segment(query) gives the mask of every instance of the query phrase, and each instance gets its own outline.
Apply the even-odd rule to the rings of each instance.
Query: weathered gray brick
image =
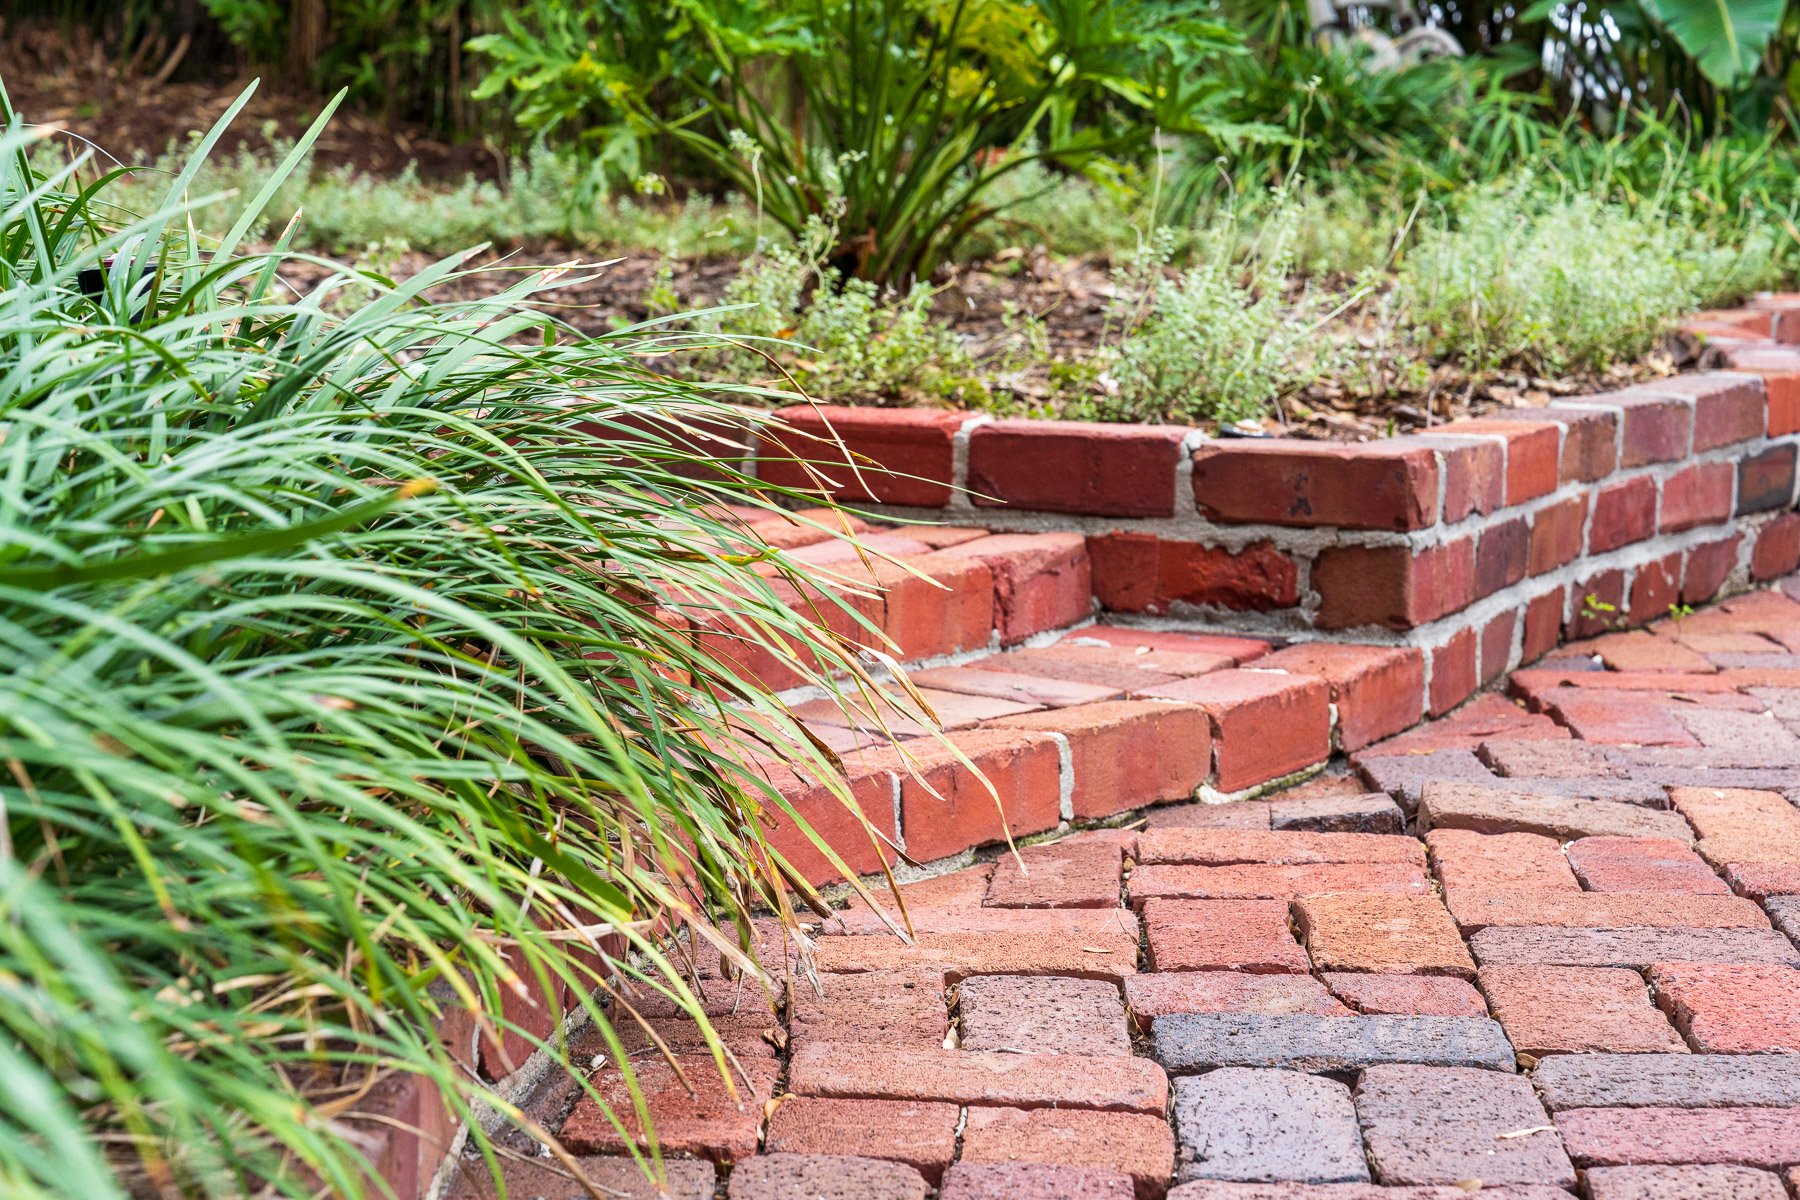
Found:
[[[1385,1184],[1452,1184],[1476,1178],[1484,1184],[1538,1184],[1573,1187],[1575,1171],[1544,1109],[1526,1079],[1464,1069],[1391,1065],[1372,1067],[1363,1073],[1355,1094],[1357,1112],[1376,1176]]]
[[[1680,1053],[1649,1054],[1554,1055],[1539,1062],[1530,1078],[1553,1111],[1581,1108],[1642,1107],[1696,1108],[1741,1106],[1800,1107],[1800,1055],[1700,1055]]]
[[[1365,753],[1354,756],[1351,763],[1371,789],[1387,793],[1408,811],[1416,810],[1423,789],[1429,782],[1446,779],[1493,780],[1494,776],[1476,757],[1472,750],[1457,748],[1416,755],[1373,755]]]
[[[1350,1071],[1379,1064],[1416,1063],[1512,1071],[1516,1059],[1498,1023],[1486,1018],[1379,1015],[1338,1016],[1183,1013],[1159,1018],[1153,1032],[1154,1056],[1168,1071],[1192,1073],[1226,1066],[1279,1068],[1321,1072]]]
[[[1179,1180],[1208,1179],[1259,1182],[1361,1182],[1370,1179],[1349,1088],[1334,1080],[1283,1070],[1224,1068],[1199,1077],[1179,1079],[1175,1085],[1175,1117],[1180,1148]]]
[[[1754,929],[1560,928],[1525,926],[1485,928],[1470,937],[1470,946],[1481,966],[1524,964],[1637,967],[1660,962],[1731,962],[1748,964],[1800,966],[1800,954],[1786,937],[1773,930]]]
[[[1776,927],[1791,940],[1800,941],[1800,896],[1790,895],[1770,896],[1765,905]]]
[[[1385,793],[1375,792],[1364,794],[1336,795],[1318,795],[1295,797],[1274,796],[1269,802],[1270,826],[1276,830],[1397,834],[1404,832],[1405,817],[1396,803]]]

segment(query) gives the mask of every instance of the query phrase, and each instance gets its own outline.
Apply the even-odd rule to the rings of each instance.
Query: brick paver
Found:
[[[810,923],[807,946],[757,925],[769,991],[701,947],[692,956],[705,1011],[735,1063],[736,1093],[724,1086],[703,1029],[642,987],[630,995],[681,1069],[673,1071],[634,1022],[620,1022],[672,1180],[696,1196],[715,1169],[734,1200],[924,1200],[1172,1200],[1650,1200],[1800,1197],[1800,739],[1800,602],[1773,590],[1573,645],[1528,634],[1527,653],[1551,655],[1431,724],[1404,729],[1450,666],[1448,650],[1422,675],[1417,651],[1305,646],[1100,626],[917,674],[966,750],[992,768],[1020,849],[931,864],[970,829],[998,829],[991,795],[919,742],[938,800],[884,759],[868,811],[901,805],[905,852],[928,869],[902,888],[906,918],[881,884]],[[648,1145],[617,1067],[592,1035],[593,1084],[627,1126],[622,1136],[585,1093],[533,1108],[609,1189],[636,1196],[617,1155]],[[1347,753],[1302,787],[1211,805],[1185,802],[1209,771],[1215,794],[1322,761],[1329,746]],[[501,1174],[522,1195],[582,1195],[555,1165],[505,1159]],[[1005,644],[1063,600],[995,585]],[[821,711],[821,739],[850,757],[869,737]],[[1475,573],[1536,562],[1530,529]],[[482,1200],[491,1184],[463,1163],[447,1195]],[[1016,567],[1001,540],[956,562]],[[1603,532],[1646,516],[1615,501]]]
[[[1370,1179],[1349,1089],[1340,1082],[1294,1071],[1224,1068],[1199,1077],[1177,1080],[1173,1112],[1185,1159],[1179,1173],[1180,1180],[1210,1179],[1258,1182],[1358,1182]]]
[[[1479,984],[1516,1051],[1534,1058],[1560,1053],[1624,1052],[1683,1052],[1688,1047],[1652,1003],[1638,972],[1624,969],[1527,965],[1486,967],[1479,974]]]
[[[1130,1056],[1131,1048],[1119,987],[1107,981],[1053,976],[993,976],[970,977],[960,985],[960,1044],[963,1049],[1082,1055]]]
[[[1575,1183],[1574,1171],[1547,1114],[1526,1079],[1464,1069],[1389,1064],[1364,1071],[1355,1093],[1356,1109],[1375,1174],[1384,1183],[1427,1185],[1478,1179],[1485,1184],[1539,1184],[1568,1187]]]

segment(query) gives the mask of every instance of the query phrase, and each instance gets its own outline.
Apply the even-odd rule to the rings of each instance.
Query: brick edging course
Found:
[[[1434,713],[1561,640],[1652,617],[1793,569],[1800,548],[1795,509],[1800,431],[1800,296],[1767,296],[1728,314],[1701,314],[1690,327],[1711,337],[1710,358],[1723,367],[1357,445],[1280,439],[1211,439],[1185,428],[1009,419],[938,411],[824,407],[786,408],[751,440],[757,477],[788,488],[817,483],[793,458],[817,454],[818,437],[837,434],[860,466],[818,466],[838,499],[869,503],[896,518],[961,521],[1007,532],[1076,531],[1086,536],[1097,605],[1140,621],[1176,620],[1185,628],[1418,647],[1427,654]]]

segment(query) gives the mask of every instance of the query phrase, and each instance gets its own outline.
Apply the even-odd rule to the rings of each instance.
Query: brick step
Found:
[[[800,705],[796,711],[843,760],[845,781],[871,825],[916,862],[928,862],[991,842],[1048,831],[1067,821],[1104,819],[1126,811],[1192,798],[1202,787],[1226,794],[1241,793],[1319,766],[1336,750],[1354,751],[1409,728],[1421,717],[1426,701],[1422,653],[1411,648],[1310,644],[1277,649],[1261,639],[1098,626],[1069,631],[1048,645],[1005,651],[958,666],[916,670],[909,677],[933,711],[927,715],[897,692],[891,713],[848,712],[834,700]],[[828,837],[853,871],[864,875],[896,860],[892,848],[872,839],[832,791],[815,781],[771,768],[769,775],[804,821]],[[769,841],[816,885],[842,877],[783,813],[769,816]],[[932,734],[935,715],[949,747]]]

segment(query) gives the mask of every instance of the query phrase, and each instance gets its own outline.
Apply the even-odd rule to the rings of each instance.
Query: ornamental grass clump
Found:
[[[624,442],[627,432],[736,420],[729,387],[699,390],[641,369],[639,356],[692,349],[695,337],[638,330],[582,340],[531,304],[555,272],[522,272],[502,295],[452,305],[426,293],[463,270],[457,255],[400,284],[332,265],[304,292],[282,280],[295,254],[240,245],[279,172],[222,236],[207,239],[209,204],[186,193],[216,130],[155,212],[131,218],[103,203],[112,180],[76,160],[48,176],[31,169],[33,139],[0,99],[0,940],[0,1195],[82,1197],[378,1194],[352,1142],[357,1101],[393,1072],[427,1076],[464,1116],[479,1106],[534,1127],[451,1058],[432,1028],[452,1008],[501,1033],[501,998],[637,978],[699,1017],[695,995],[650,936],[657,922],[680,921],[741,967],[753,908],[788,916],[799,883],[763,838],[758,815],[783,803],[749,767],[753,754],[824,765],[781,705],[729,665],[746,639],[808,672],[857,672],[855,652],[780,602],[782,589],[807,587],[779,557],[759,568],[726,504],[769,505],[699,436]],[[617,1062],[626,1062],[605,1012],[586,1001]]]

